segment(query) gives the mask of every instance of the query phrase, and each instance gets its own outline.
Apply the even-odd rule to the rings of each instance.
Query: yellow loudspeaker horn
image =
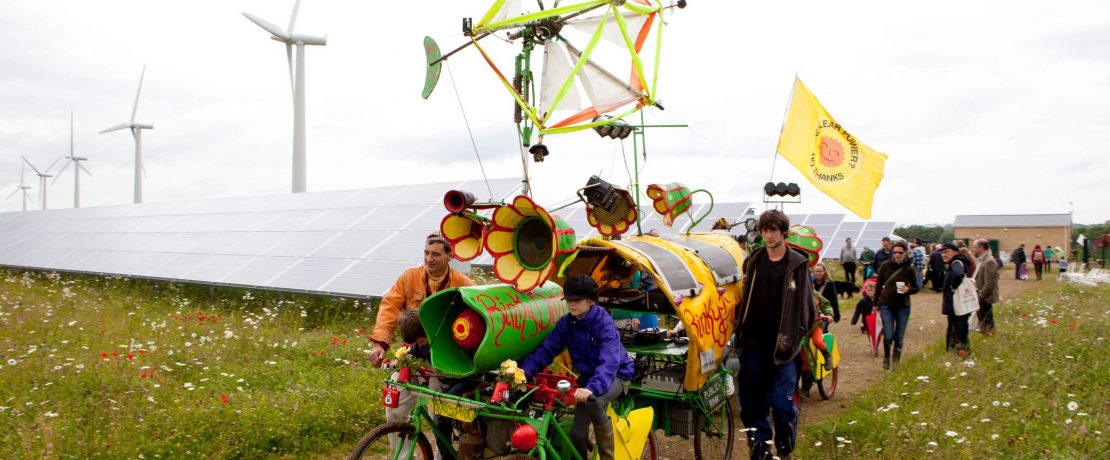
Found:
[[[494,274],[501,281],[511,285],[519,292],[529,291],[541,285],[550,278],[557,266],[576,251],[576,241],[573,228],[556,216],[552,216],[526,196],[516,196],[511,204],[497,208],[485,238],[485,247],[494,258]]]
[[[487,224],[482,217],[472,214],[449,214],[442,220],[440,228],[442,236],[450,243],[452,254],[456,259],[463,261],[471,260],[481,255],[483,248],[483,242],[487,229]]]

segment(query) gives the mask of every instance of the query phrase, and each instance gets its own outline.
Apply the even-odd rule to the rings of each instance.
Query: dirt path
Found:
[[[839,344],[841,356],[838,385],[835,396],[830,400],[821,400],[816,388],[812,389],[811,395],[800,400],[801,411],[799,423],[799,430],[840,414],[857,400],[862,392],[882,378],[881,356],[873,358],[867,336],[860,333],[859,326],[851,326],[850,321],[858,296],[847,300],[841,299],[841,322],[830,325],[830,330],[835,336]],[[944,337],[947,321],[941,310],[941,296],[927,289],[913,297],[913,305],[904,343],[903,357],[908,358],[919,355],[926,345]],[[677,437],[667,438],[658,431],[659,458],[667,460],[693,458],[692,441]],[[1046,275],[1042,282],[1013,280],[1012,271],[1003,271],[1000,282],[1003,299],[1010,298],[1027,289],[1036,287],[1041,283],[1055,283],[1055,276]],[[733,458],[743,458],[748,454],[737,410],[736,417],[736,427],[738,431],[733,452]],[[972,330],[972,347],[977,338]]]
[[[827,418],[837,416],[856,401],[861,393],[882,378],[882,356],[873,357],[867,336],[860,333],[859,326],[851,326],[850,321],[857,298],[841,301],[841,322],[830,325],[830,330],[835,336],[840,348],[841,360],[838,369],[838,386],[835,396],[829,400],[821,400],[815,388],[811,391],[811,396],[800,400],[802,410],[799,422],[800,428],[818,423]],[[913,304],[904,343],[903,356],[907,358],[920,354],[925,345],[944,338],[948,320],[941,312],[941,295],[927,289],[913,296]],[[1039,285],[1034,281],[1018,281],[1013,279],[1012,272],[1003,271],[1000,282],[1003,299],[1012,297],[1025,290]],[[1039,283],[1054,283],[1055,279],[1047,278]],[[972,330],[972,347],[977,338]]]

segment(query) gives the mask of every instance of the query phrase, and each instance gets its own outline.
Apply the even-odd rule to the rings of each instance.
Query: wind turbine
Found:
[[[305,129],[305,82],[304,51],[306,45],[325,46],[327,41],[326,35],[322,37],[297,34],[293,33],[299,7],[300,0],[296,0],[289,24],[288,29],[284,31],[273,24],[246,12],[242,13],[246,18],[271,34],[271,39],[285,44],[293,97],[294,115],[292,193],[302,193],[306,191],[306,152]],[[296,59],[296,71],[294,76],[294,64],[292,48],[295,44],[297,48]]]
[[[62,158],[56,160],[46,169],[47,173],[43,173],[36,168],[25,157],[21,157],[26,164],[31,167],[39,178],[40,186],[40,190],[41,210],[47,210],[47,179],[53,176],[47,172]]]
[[[80,164],[81,161],[86,161],[89,159],[82,157],[78,157],[74,155],[73,115],[72,110],[71,112],[70,155],[62,158],[69,160],[75,165],[74,207],[75,208],[79,208],[80,201],[79,200],[79,183],[80,172],[83,171],[91,176],[91,173],[85,167]],[[58,173],[54,180],[50,182],[52,184],[58,180],[70,163],[66,163]]]
[[[21,178],[20,185],[15,188],[17,189],[7,196],[9,199],[17,193],[22,192],[22,210],[25,211],[27,210],[27,201],[29,200],[34,201],[29,196],[27,191],[32,187],[24,185],[24,179],[26,166],[21,165]]]
[[[140,94],[145,73],[145,64],[144,66],[141,75],[130,121],[106,129],[99,132],[101,134],[126,128],[130,128],[135,144],[134,196],[134,203],[138,204],[142,202],[142,174],[146,172],[142,162],[142,154],[141,133],[143,129],[153,129],[153,124],[136,123],[135,121]]]

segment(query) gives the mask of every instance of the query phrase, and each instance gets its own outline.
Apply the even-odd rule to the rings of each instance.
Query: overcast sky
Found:
[[[850,212],[810,187],[793,167],[773,154],[795,73],[835,117],[866,144],[889,155],[884,179],[875,197],[873,219],[909,223],[951,223],[955,214],[1073,213],[1077,224],[1110,220],[1106,111],[1110,104],[1110,1],[758,2],[690,0],[690,6],[667,19],[658,94],[666,109],[646,111],[648,124],[690,124],[689,128],[650,129],[642,183],[678,181],[714,192],[718,201],[761,201],[763,184],[772,179],[802,184],[804,204],[788,206],[790,212]],[[286,193],[290,190],[292,109],[284,47],[239,13],[247,11],[285,27],[294,1],[52,1],[6,0],[0,3],[0,184],[5,196],[19,183],[20,154],[42,168],[68,152],[69,111],[75,111],[76,150],[94,176],[82,178],[82,206],[126,204],[132,200],[133,142],[127,130],[98,135],[101,130],[128,120],[142,65],[148,65],[137,121],[156,125],[143,134],[146,202]],[[473,48],[455,56],[431,99],[420,99],[425,67],[421,39],[430,34],[446,50],[462,42],[461,17],[480,18],[492,0],[367,2],[303,0],[295,30],[300,33],[328,36],[328,46],[307,49],[308,191],[482,178],[452,83],[458,90],[489,178],[520,176],[520,158],[510,112],[511,99]],[[620,143],[587,132],[546,138],[553,155],[532,168],[538,202],[549,205],[564,201],[594,173],[622,185],[629,182]],[[73,206],[72,170],[48,188],[50,208]],[[492,40],[484,42],[504,69],[511,72],[512,45]],[[0,201],[0,211],[20,210],[18,198]],[[623,145],[631,168],[632,144]]]

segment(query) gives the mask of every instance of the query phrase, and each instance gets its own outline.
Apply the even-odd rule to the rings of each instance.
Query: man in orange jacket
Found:
[[[451,256],[450,244],[436,232],[427,237],[424,252],[424,264],[410,269],[402,273],[380,303],[374,328],[370,338],[373,342],[370,354],[370,361],[375,366],[380,366],[393,338],[399,316],[404,310],[418,308],[424,299],[444,289],[457,287],[474,285],[473,281],[465,275],[450,268],[449,263]]]

